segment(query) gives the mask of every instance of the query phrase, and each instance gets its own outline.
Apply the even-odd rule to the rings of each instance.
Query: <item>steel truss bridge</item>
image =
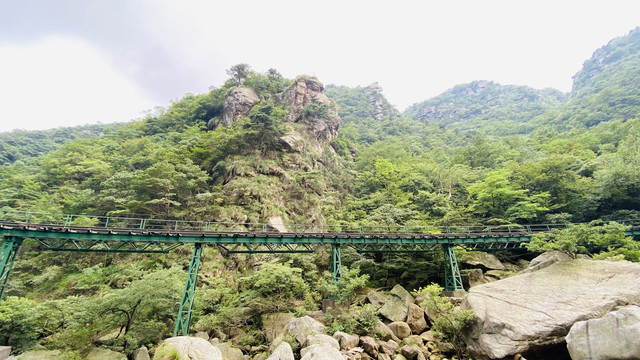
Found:
[[[444,255],[445,291],[464,291],[454,247],[460,246],[470,250],[489,251],[523,248],[522,244],[531,240],[532,234],[567,228],[568,224],[428,227],[416,226],[303,225],[299,224],[286,225],[287,232],[279,232],[266,224],[250,223],[228,223],[60,214],[52,214],[6,210],[0,210],[0,234],[2,241],[0,248],[0,302],[3,297],[10,273],[19,249],[25,239],[33,239],[40,245],[42,250],[83,252],[132,253],[167,253],[181,246],[193,245],[193,251],[175,325],[174,336],[188,334],[199,266],[203,245],[217,246],[227,253],[311,253],[320,247],[331,246],[331,270],[335,281],[341,277],[341,247],[351,247],[361,253],[406,253],[429,252],[442,248]],[[625,223],[631,226],[625,234],[640,237],[640,226],[640,221]]]

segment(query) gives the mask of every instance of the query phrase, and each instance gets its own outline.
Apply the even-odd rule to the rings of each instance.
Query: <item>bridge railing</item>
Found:
[[[108,216],[77,215],[19,211],[4,209],[0,211],[0,221],[31,224],[54,225],[72,227],[84,227],[160,231],[193,231],[216,232],[250,232],[254,233],[269,232],[277,232],[273,225],[261,223],[247,223],[194,221]],[[395,234],[459,234],[524,233],[547,232],[567,228],[571,224],[530,224],[520,225],[514,224],[489,226],[483,225],[461,226],[416,226],[339,224],[333,225],[303,224],[282,224],[288,233],[331,233],[378,234],[382,233]],[[640,226],[640,220],[625,220],[617,222],[630,226]]]

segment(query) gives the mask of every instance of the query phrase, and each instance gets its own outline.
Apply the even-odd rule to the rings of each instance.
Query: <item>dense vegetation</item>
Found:
[[[482,82],[461,85],[399,114],[375,88],[328,86],[325,92],[337,107],[342,121],[337,137],[327,140],[310,134],[315,124],[330,115],[328,106],[312,101],[293,122],[284,95],[293,82],[272,69],[261,75],[243,63],[229,69],[229,80],[221,87],[199,95],[188,94],[161,111],[142,120],[95,132],[83,140],[84,128],[54,130],[39,141],[37,133],[14,132],[0,135],[3,165],[0,169],[0,208],[46,212],[240,222],[266,222],[277,215],[287,223],[379,225],[432,225],[570,222],[640,218],[640,104],[636,85],[640,79],[640,30],[636,29],[629,36],[617,39],[596,52],[575,77],[574,91],[569,94]],[[0,307],[0,341],[23,349],[37,340],[50,347],[66,348],[73,354],[99,337],[115,331],[118,338],[106,342],[129,351],[141,345],[153,344],[170,333],[190,251],[186,248],[167,255],[78,255],[40,252],[37,243],[24,244],[9,284],[9,296]],[[260,331],[262,313],[281,311],[301,313],[317,309],[321,297],[341,293],[339,301],[352,315],[328,320],[332,329],[365,328],[370,325],[371,309],[355,304],[361,291],[368,287],[384,287],[399,283],[412,290],[440,280],[439,267],[443,255],[436,253],[408,258],[396,255],[365,256],[343,249],[344,277],[338,284],[331,283],[325,250],[309,255],[223,257],[216,249],[205,248],[193,327],[247,346],[266,341]],[[260,101],[244,116],[227,126],[221,121],[227,93],[241,86],[253,89]],[[638,261],[638,250],[623,239],[590,233],[604,239],[597,245],[610,256]],[[564,246],[568,235],[560,232],[554,240]],[[608,240],[622,245],[608,250]],[[407,268],[422,269],[407,277]],[[534,243],[533,251],[544,250],[544,246]],[[575,248],[585,249],[585,240]]]

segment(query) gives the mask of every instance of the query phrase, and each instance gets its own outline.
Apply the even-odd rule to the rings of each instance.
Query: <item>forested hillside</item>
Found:
[[[170,104],[166,110],[139,121],[115,126],[62,129],[39,133],[14,132],[0,135],[0,208],[42,212],[235,222],[378,225],[433,225],[549,223],[640,218],[640,32],[640,28],[596,51],[576,76],[571,94],[477,81],[457,86],[437,97],[412,106],[403,114],[388,103],[377,83],[367,87],[323,86],[320,80],[306,75],[289,80],[273,69],[261,74],[242,63],[229,69],[227,83],[204,94],[189,94]],[[155,344],[173,329],[175,303],[181,291],[189,254],[186,248],[168,255],[79,255],[41,252],[37,243],[24,244],[8,285],[8,297],[0,306],[0,341],[24,350],[37,343],[78,353],[105,334],[127,326],[122,336],[108,343],[129,352],[143,344]],[[345,250],[343,263],[350,269],[338,285],[330,282],[328,257],[323,253],[277,257],[224,256],[210,247],[204,251],[201,283],[194,318],[194,327],[247,346],[264,344],[261,315],[268,312],[317,310],[320,298],[339,288],[345,306],[352,305],[360,289],[400,283],[411,289],[442,280],[437,266],[443,262],[441,253],[419,256],[383,255],[366,256]],[[366,309],[353,304],[352,316],[365,316]],[[408,265],[425,270],[407,277]],[[349,319],[336,319],[336,327]]]

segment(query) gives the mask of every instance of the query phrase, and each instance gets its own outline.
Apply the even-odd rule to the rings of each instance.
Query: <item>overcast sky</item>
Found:
[[[458,84],[478,80],[490,80],[503,84],[527,85],[538,89],[552,87],[567,93],[571,89],[572,77],[598,47],[640,25],[640,1],[545,1],[493,0],[447,1],[356,1],[350,0],[296,1],[94,0],[0,0],[0,132],[15,129],[41,129],[90,123],[120,122],[138,118],[156,106],[163,106],[187,93],[204,93],[212,86],[220,86],[227,77],[225,70],[235,64],[246,63],[260,73],[274,67],[289,79],[301,74],[315,75],[325,84],[365,86],[377,81],[383,87],[385,96],[401,111],[411,104],[428,99]]]

